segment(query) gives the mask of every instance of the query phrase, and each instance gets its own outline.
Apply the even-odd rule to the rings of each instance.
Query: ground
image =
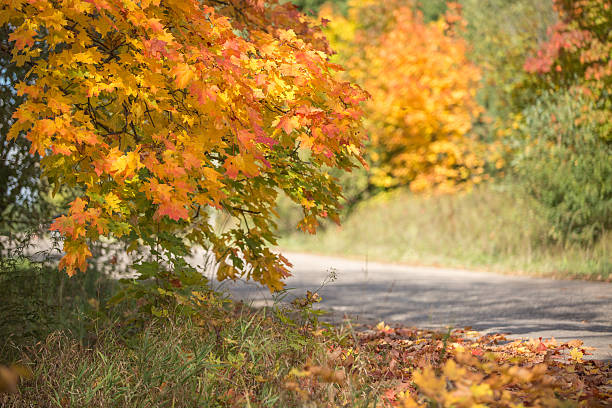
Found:
[[[611,283],[545,279],[522,276],[513,276],[465,270],[378,263],[308,254],[290,253],[286,256],[294,264],[293,275],[287,282],[290,298],[302,296],[306,290],[315,291],[333,271],[338,278],[318,290],[323,300],[318,306],[331,312],[330,319],[341,320],[345,314],[359,321],[370,323],[380,321],[424,328],[443,328],[450,326],[457,328],[468,326],[485,333],[508,333],[517,338],[555,338],[560,341],[582,339],[586,346],[594,347],[591,358],[612,359],[612,288]],[[252,300],[256,306],[273,302],[273,297],[266,290],[251,283],[223,284],[236,298]]]

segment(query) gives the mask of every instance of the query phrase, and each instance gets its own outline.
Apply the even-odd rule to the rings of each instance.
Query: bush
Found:
[[[551,227],[549,237],[564,243],[573,242],[587,244],[592,244],[607,230],[612,226],[612,164],[610,160],[612,153],[612,144],[604,139],[604,123],[598,123],[594,104],[575,92],[564,91],[545,93],[531,106],[524,110],[524,119],[517,132],[525,145],[525,151],[515,159],[515,168],[526,190],[542,204]]]
[[[0,258],[0,352],[0,360],[10,360],[18,354],[21,347],[34,344],[56,330],[63,329],[78,340],[87,340],[92,318],[106,301],[115,283],[96,270],[91,269],[86,273],[71,278],[52,265],[35,263],[24,258]]]

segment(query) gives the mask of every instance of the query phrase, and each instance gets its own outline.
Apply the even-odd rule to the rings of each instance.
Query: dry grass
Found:
[[[562,344],[553,341],[509,342],[501,335],[478,336],[473,332],[458,329],[448,333],[404,328],[392,328],[382,323],[368,330],[354,331],[350,325],[324,329],[309,321],[286,323],[291,312],[271,309],[254,310],[233,302],[222,310],[206,308],[202,313],[209,318],[198,323],[180,318],[152,321],[142,330],[128,335],[119,325],[99,330],[94,344],[85,346],[64,333],[55,332],[36,345],[24,349],[20,365],[33,368],[33,378],[23,382],[15,394],[0,394],[0,404],[5,408],[30,407],[366,407],[376,408],[416,406],[427,407],[518,406],[550,407],[605,406],[605,401],[612,396],[608,381],[611,371],[610,363],[581,360],[585,350],[579,341]]]
[[[538,211],[536,203],[509,187],[489,185],[461,195],[423,197],[400,191],[376,197],[360,205],[341,227],[331,226],[314,237],[300,233],[288,234],[279,243],[284,249],[331,254],[345,254],[379,260],[443,266],[476,268],[502,272],[525,273],[543,276],[555,275],[563,277],[587,279],[609,279],[612,271],[612,234],[609,230],[592,248],[575,245],[564,246],[549,240],[549,227]]]

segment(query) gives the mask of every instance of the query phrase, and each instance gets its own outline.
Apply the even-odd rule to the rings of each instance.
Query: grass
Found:
[[[96,312],[94,306],[103,304],[117,286],[116,281],[108,279],[100,273],[94,270],[86,274],[79,274],[71,278],[56,268],[45,264],[33,263],[24,259],[10,260],[2,259],[0,263],[0,332],[0,360],[9,360],[19,353],[19,347],[32,345],[54,331],[61,330],[69,331],[79,341],[85,341],[89,335],[89,322]]]
[[[329,254],[340,254],[377,260],[454,267],[464,267],[502,272],[525,273],[533,275],[588,279],[610,279],[612,270],[612,234],[609,230],[593,247],[553,243],[548,237],[549,227],[538,211],[536,203],[510,187],[499,185],[489,185],[464,194],[423,197],[400,191],[380,195],[362,203],[340,227],[331,225],[313,237],[299,232],[286,234],[280,242],[282,249]]]
[[[135,316],[133,311],[123,307],[105,308],[117,284],[94,271],[68,278],[56,269],[21,264],[11,280],[6,273],[0,289],[2,297],[10,293],[11,306],[0,309],[0,332],[4,334],[0,341],[0,407],[213,407],[252,406],[261,407],[300,406],[301,396],[285,386],[291,370],[303,368],[306,364],[325,365],[329,341],[340,342],[349,335],[348,331],[335,331],[333,337],[323,338],[314,312],[279,307],[256,310],[242,303],[232,302],[223,295],[214,292],[196,316],[185,317],[171,310],[169,317]],[[363,406],[363,395],[372,394],[364,380],[347,384],[341,392],[333,391],[334,383],[330,382],[309,395],[322,403],[329,400],[362,401],[357,406]],[[23,383],[18,394],[2,394],[4,377],[1,368],[15,362],[21,367],[30,367],[32,380]],[[22,331],[18,322],[29,328]]]
[[[35,367],[34,376],[37,380],[22,388],[22,396],[5,401],[5,407],[39,406],[102,407],[186,407],[253,406],[270,407],[296,405],[295,399],[283,386],[284,380],[294,366],[303,366],[305,356],[314,359],[325,355],[323,346],[308,339],[298,331],[279,327],[279,323],[264,312],[252,312],[237,306],[220,319],[202,326],[179,318],[155,321],[136,334],[129,336],[121,335],[120,331],[111,329],[100,331],[94,345],[87,347],[60,332],[53,333],[43,342],[28,350],[22,364]]]
[[[585,351],[580,342],[557,344],[553,342],[509,342],[500,335],[476,336],[472,331],[456,330],[441,333],[416,329],[392,328],[382,323],[368,330],[355,330],[350,323],[334,327],[320,324],[308,301],[301,306],[279,305],[271,308],[257,309],[229,300],[222,294],[211,292],[199,309],[188,317],[171,310],[167,319],[146,315],[135,316],[135,311],[124,306],[104,307],[117,286],[95,271],[66,280],[49,268],[39,277],[41,270],[21,264],[20,279],[37,276],[46,283],[47,302],[29,308],[30,325],[37,321],[48,323],[26,335],[0,338],[0,405],[4,408],[31,407],[350,407],[374,408],[418,406],[427,407],[473,406],[486,403],[492,406],[511,406],[520,402],[527,406],[597,406],[611,396],[607,381],[612,372],[610,366],[602,362],[581,360]],[[4,293],[20,293],[12,305],[28,304],[37,298],[41,289],[8,279],[0,287]],[[11,391],[11,372],[22,375],[18,388]],[[0,322],[5,322],[8,314],[18,312],[18,308],[1,310]],[[2,326],[2,334],[12,326]]]

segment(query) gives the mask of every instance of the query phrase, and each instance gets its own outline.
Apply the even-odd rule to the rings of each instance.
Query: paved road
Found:
[[[305,291],[317,289],[333,269],[337,275],[337,279],[320,290],[323,300],[320,306],[330,311],[332,319],[341,319],[345,313],[361,322],[382,321],[426,328],[462,327],[469,326],[482,332],[499,332],[522,338],[553,337],[561,341],[579,338],[588,346],[596,347],[593,358],[612,359],[612,284],[608,283],[541,279],[453,269],[408,266],[394,264],[370,263],[331,257],[290,253],[285,254],[294,265],[293,276],[286,282],[291,289],[288,299],[303,295]],[[255,306],[269,304],[272,300],[268,292],[252,284],[241,282],[226,286],[235,298],[252,300]]]

